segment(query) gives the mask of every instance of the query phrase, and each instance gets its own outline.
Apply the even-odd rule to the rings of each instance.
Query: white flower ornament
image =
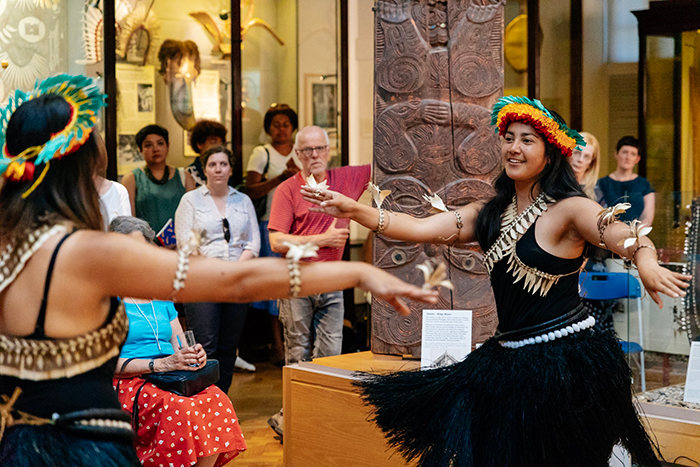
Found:
[[[638,220],[634,220],[629,223],[630,229],[629,229],[631,236],[618,242],[618,246],[622,246],[627,249],[639,241],[639,237],[646,236],[652,231],[652,227],[646,225]]]
[[[305,186],[309,188],[311,190],[316,190],[317,192],[320,190],[325,190],[329,189],[329,187],[325,179],[321,183],[316,182],[316,181],[314,177],[311,173],[308,178],[306,180],[306,184]]]
[[[192,229],[190,238],[187,243],[185,247],[189,253],[194,255],[199,254],[199,250],[200,246],[204,243],[207,237],[207,231],[203,229]]]
[[[319,247],[315,243],[296,244],[289,242],[283,242],[283,245],[289,247],[286,256],[290,278],[290,296],[293,298],[297,298],[301,289],[301,277],[299,265],[299,260],[305,258],[316,257]]]
[[[431,204],[431,208],[429,211],[430,214],[435,214],[443,212],[448,212],[448,208],[445,205],[442,199],[436,193],[430,196],[424,193],[423,198]]]
[[[427,260],[423,263],[415,267],[423,272],[425,281],[422,288],[429,289],[438,286],[442,286],[454,290],[453,284],[447,278],[446,266],[443,262],[439,262],[436,266],[431,260]]]
[[[289,242],[283,242],[283,245],[287,246],[288,250],[286,254],[286,258],[291,260],[297,262],[303,258],[317,257],[317,252],[319,248],[316,244],[312,243],[297,244]]]
[[[617,216],[625,212],[632,207],[630,203],[620,203],[611,207],[601,210],[598,214],[601,223],[608,224],[616,220]]]
[[[383,202],[392,192],[391,190],[380,190],[378,186],[371,182],[368,182],[368,189],[377,208],[380,208]]]

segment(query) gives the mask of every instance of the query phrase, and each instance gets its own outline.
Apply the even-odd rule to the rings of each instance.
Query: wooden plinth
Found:
[[[640,403],[641,411],[646,415],[649,427],[652,433],[652,438],[658,442],[663,458],[668,462],[675,462],[679,465],[697,466],[696,462],[689,461],[683,457],[700,461],[700,412],[695,410],[645,402]]]
[[[285,367],[283,371],[284,439],[284,467],[403,467],[408,465],[400,455],[388,448],[381,432],[373,423],[367,421],[368,411],[351,385],[353,371],[381,372],[415,368],[420,364],[416,361],[406,361],[394,356],[375,355],[370,352],[359,353],[316,359],[311,363],[301,363]]]
[[[378,372],[397,371],[417,368],[420,362],[403,360],[399,357],[364,352],[317,359],[311,362],[284,367],[283,374],[284,432],[284,467],[404,467],[408,465],[401,456],[387,446],[380,430],[372,423],[367,421],[368,409],[362,402],[351,384],[354,371]],[[682,455],[691,459],[700,459],[700,411],[643,402],[639,404],[647,419],[653,438],[658,441],[664,460],[675,461],[680,465],[697,465],[683,462]]]

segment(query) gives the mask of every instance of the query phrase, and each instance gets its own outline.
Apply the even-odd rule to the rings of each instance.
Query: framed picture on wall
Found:
[[[305,77],[304,121],[306,125],[315,125],[325,129],[330,133],[334,132],[337,127],[338,119],[337,81],[335,76],[324,75],[320,74],[306,74]]]

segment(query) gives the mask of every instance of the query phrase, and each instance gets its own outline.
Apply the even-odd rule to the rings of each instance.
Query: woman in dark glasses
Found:
[[[232,171],[233,159],[231,153],[223,146],[212,146],[199,156],[206,178],[206,184],[185,194],[182,198],[176,213],[175,226],[178,245],[187,245],[193,230],[205,230],[206,234],[200,250],[205,256],[231,261],[242,261],[257,257],[260,247],[260,236],[254,207],[249,197],[229,186],[228,181]],[[220,363],[220,379],[217,386],[227,393],[231,383],[236,357],[236,352],[246,317],[248,304],[201,302],[184,305],[187,327],[194,331],[197,342],[201,343],[210,359],[218,359]]]

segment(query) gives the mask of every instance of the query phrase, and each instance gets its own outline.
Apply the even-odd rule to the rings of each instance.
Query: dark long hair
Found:
[[[548,161],[538,178],[537,182],[532,188],[534,193],[535,186],[539,185],[541,192],[556,200],[560,200],[571,197],[578,196],[587,197],[579,184],[571,167],[559,148],[549,143],[546,137],[540,133],[545,145],[545,151]],[[475,235],[480,246],[484,251],[488,250],[498,237],[501,223],[501,215],[512,200],[515,190],[514,181],[508,177],[504,169],[493,184],[496,194],[481,210],[477,218]],[[552,112],[555,117],[561,118],[556,113]]]
[[[0,191],[0,236],[16,241],[28,231],[35,229],[42,224],[69,221],[79,228],[101,230],[103,226],[98,194],[94,182],[94,177],[99,160],[99,153],[94,134],[91,134],[87,141],[75,151],[59,159],[52,159],[45,178],[25,200],[21,196],[30,188],[46,165],[42,164],[36,167],[33,180],[25,181],[6,180]],[[45,94],[24,103],[16,110],[8,123],[6,138],[8,153],[16,155],[30,147],[44,145],[51,136],[65,128],[71,117],[71,108],[63,97],[53,94]]]

